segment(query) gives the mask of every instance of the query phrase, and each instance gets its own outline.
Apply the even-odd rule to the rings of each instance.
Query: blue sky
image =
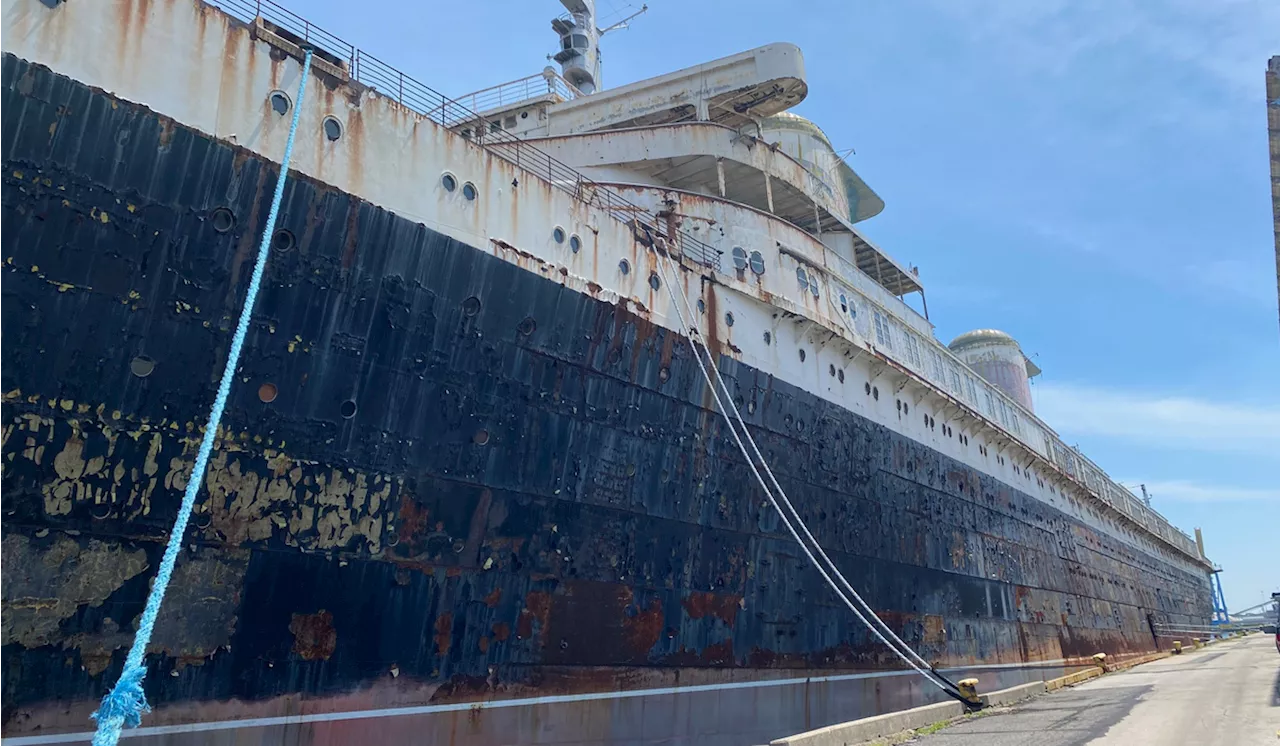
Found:
[[[920,266],[939,340],[976,327],[1000,327],[1016,336],[1045,372],[1033,393],[1046,421],[1123,483],[1148,485],[1156,507],[1179,526],[1204,528],[1209,555],[1221,565],[1229,607],[1255,604],[1280,587],[1276,558],[1280,517],[1280,354],[1263,79],[1268,56],[1280,53],[1280,3],[1270,0],[875,0],[797,3],[647,0],[651,7],[630,29],[606,36],[604,82],[612,87],[780,40],[798,44],[805,53],[810,93],[795,111],[818,121],[839,148],[856,148],[849,162],[888,203],[884,213],[861,225],[868,235],[897,258]],[[556,0],[510,0],[461,4],[366,0],[358,14],[347,1],[312,0],[288,4],[314,22],[447,94],[459,94],[538,72],[557,45],[548,21],[563,10]],[[603,24],[640,5],[622,0],[598,0]]]

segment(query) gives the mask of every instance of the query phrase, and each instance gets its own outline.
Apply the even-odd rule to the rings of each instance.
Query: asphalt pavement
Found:
[[[1071,688],[1052,692],[1006,710],[960,722],[930,735],[918,737],[908,743],[930,746],[1280,746],[1280,656],[1271,635],[1254,634],[1104,676]]]

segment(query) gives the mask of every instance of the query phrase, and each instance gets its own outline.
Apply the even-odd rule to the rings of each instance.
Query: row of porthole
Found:
[[[749,267],[753,273],[759,276],[763,275],[765,271],[765,266],[762,254],[758,251],[752,251],[749,256],[743,247],[735,246],[732,250],[732,256],[735,267],[740,270],[744,270]]]
[[[222,234],[228,233],[235,228],[237,221],[235,214],[227,207],[223,206],[214,209],[210,214],[209,220],[215,232]],[[296,238],[289,230],[281,228],[272,233],[271,249],[275,251],[287,251],[293,249],[296,244]]]
[[[281,116],[285,116],[292,107],[292,100],[286,92],[276,89],[269,94],[268,101],[272,110]],[[326,138],[330,141],[336,141],[340,139],[343,133],[342,125],[336,118],[330,115],[325,117],[322,121],[322,129]]]
[[[458,189],[458,179],[452,174],[447,172],[441,175],[441,185],[447,193],[452,193]],[[478,190],[472,182],[467,182],[462,185],[462,194],[465,199],[472,202],[478,198]]]

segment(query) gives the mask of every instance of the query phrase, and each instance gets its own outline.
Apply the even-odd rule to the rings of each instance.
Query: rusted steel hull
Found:
[[[153,640],[146,689],[154,708],[143,743],[225,743],[235,728],[256,742],[302,744],[422,738],[434,743],[665,743],[687,739],[745,743],[939,698],[862,629],[788,540],[733,444],[684,340],[619,307],[565,287],[300,175],[286,184],[281,241],[269,269],[200,504]],[[87,731],[89,714],[118,675],[195,454],[277,175],[277,166],[141,108],[5,54],[3,231],[3,732],[6,737]],[[1205,624],[1210,612],[1203,582],[891,430],[727,358],[723,369],[768,459],[824,546],[887,621],[928,658],[1002,685],[1056,675],[1096,652],[1133,656],[1153,650],[1152,621]]]

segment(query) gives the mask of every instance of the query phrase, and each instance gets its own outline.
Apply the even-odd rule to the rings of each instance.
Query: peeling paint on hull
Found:
[[[622,306],[583,294],[312,180],[289,180],[280,222],[298,241],[272,258],[199,508],[149,658],[150,725],[810,677],[894,669],[895,662],[836,601],[779,526],[734,447],[684,341]],[[277,173],[273,163],[5,54],[3,212],[4,736],[78,730],[117,675],[186,481]],[[723,369],[775,471],[828,551],[888,622],[928,658],[955,667],[1149,653],[1152,621],[1203,623],[1209,616],[1202,580],[1095,531],[1038,500],[886,428],[728,358]],[[648,712],[609,699],[381,720],[388,732],[435,732],[442,742],[492,743],[515,727],[522,743],[647,743],[714,734],[739,744],[936,698],[909,676],[717,691],[713,702],[653,694]],[[271,730],[263,743],[341,742],[354,722]],[[1062,663],[1043,669],[987,671],[993,683],[1057,675]],[[216,742],[197,734],[158,742]]]

